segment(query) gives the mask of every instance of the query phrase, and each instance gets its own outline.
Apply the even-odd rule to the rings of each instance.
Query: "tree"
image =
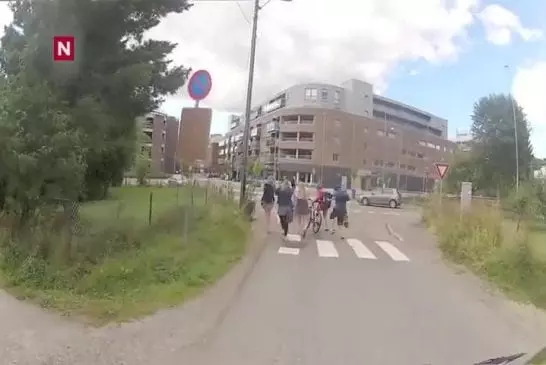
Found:
[[[191,8],[186,0],[106,1],[80,0],[52,0],[48,1],[14,0],[11,4],[14,15],[13,23],[6,28],[0,51],[0,66],[2,73],[16,80],[21,73],[26,72],[25,81],[31,90],[37,84],[59,99],[59,104],[49,106],[51,115],[57,112],[66,114],[66,129],[81,137],[79,149],[84,152],[84,163],[85,169],[83,191],[86,198],[103,198],[111,184],[121,179],[124,171],[133,163],[135,152],[135,118],[157,108],[162,103],[164,95],[173,94],[185,83],[190,70],[181,66],[172,67],[168,57],[177,45],[168,42],[144,39],[144,33],[158,24],[163,17],[172,12],[180,13]],[[76,63],[53,63],[51,59],[51,39],[56,34],[73,34],[76,38]],[[34,119],[31,123],[42,124],[42,119]]]
[[[143,132],[141,123],[137,123],[136,154],[134,164],[134,169],[138,184],[141,185],[146,185],[146,180],[149,175],[151,171],[150,158],[149,153],[149,149],[145,146],[151,142],[150,137]]]
[[[33,80],[31,68],[24,62],[20,65],[21,70],[17,76],[8,75],[0,86],[0,208],[8,211],[19,218],[19,222],[23,227],[40,206],[53,204],[61,198],[74,200],[78,199],[86,168],[84,157],[86,152],[81,143],[81,134],[71,128],[72,121],[69,113],[65,112],[61,101],[45,81],[41,82]]]
[[[259,160],[260,159],[255,159],[251,165],[250,164],[249,174],[255,178],[258,177],[260,177],[264,169],[264,167]]]
[[[514,108],[518,138],[518,144],[520,180],[527,180],[532,172],[530,168],[533,156],[530,140],[530,128],[523,110],[510,95],[494,94],[480,99],[475,103],[472,118],[472,132],[473,136],[472,151],[474,161],[479,163],[479,170],[481,187],[491,192],[495,190],[500,191],[506,191],[514,186],[516,173],[515,143],[514,128]]]

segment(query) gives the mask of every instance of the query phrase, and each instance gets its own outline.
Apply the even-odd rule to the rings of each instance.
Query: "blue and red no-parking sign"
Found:
[[[211,76],[209,72],[205,70],[198,70],[191,76],[188,85],[188,91],[190,96],[193,100],[198,101],[202,100],[207,97],[211,90],[212,86],[212,80]]]

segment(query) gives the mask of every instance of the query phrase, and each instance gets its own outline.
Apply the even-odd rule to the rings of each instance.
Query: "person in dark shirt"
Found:
[[[261,200],[261,204],[265,214],[266,221],[266,225],[267,233],[270,233],[270,227],[271,213],[273,209],[275,200],[275,182],[273,178],[269,177],[264,185],[263,192]]]
[[[283,238],[286,239],[288,232],[290,222],[291,223],[293,215],[293,191],[288,180],[284,180],[280,188],[276,189],[277,201],[278,206],[277,211],[283,232]]]
[[[335,218],[337,222],[338,229],[340,229],[341,239],[345,239],[342,230],[347,224],[347,219],[348,215],[347,204],[349,200],[350,202],[350,197],[346,190],[341,188],[340,186],[336,186],[334,194],[334,203],[335,205],[333,211],[333,218]],[[331,232],[334,233],[334,231]]]
[[[296,186],[296,181],[294,177],[292,177],[291,182],[292,191],[293,190],[295,190]]]

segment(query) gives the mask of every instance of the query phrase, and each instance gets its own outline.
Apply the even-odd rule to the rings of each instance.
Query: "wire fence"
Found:
[[[204,217],[219,209],[227,209],[235,213],[238,209],[235,193],[231,186],[207,181],[200,182],[193,180],[181,186],[126,186],[118,188],[112,188],[108,199],[85,203],[64,199],[58,199],[41,206],[23,225],[18,216],[0,215],[0,237],[5,244],[13,243],[19,245],[28,245],[28,252],[50,252],[62,247],[63,254],[67,260],[77,259],[83,257],[87,260],[94,261],[110,253],[124,250],[128,247],[138,247],[160,235],[178,236],[183,243],[194,230],[195,231]],[[12,235],[17,231],[17,236]]]

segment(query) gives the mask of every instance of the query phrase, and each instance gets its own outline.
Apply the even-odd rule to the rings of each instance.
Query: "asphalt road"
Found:
[[[487,358],[519,352],[534,352],[546,344],[546,314],[530,307],[516,304],[491,291],[479,279],[443,262],[435,246],[434,238],[419,224],[419,212],[410,208],[396,209],[365,207],[350,203],[350,228],[344,233],[345,239],[323,232],[299,240],[292,226],[293,242],[282,242],[278,225],[267,238],[265,248],[255,264],[236,266],[213,290],[181,307],[165,309],[146,319],[94,329],[43,310],[31,304],[19,301],[0,290],[0,364],[39,365],[147,365],[151,364],[174,365],[184,364],[209,365],[422,365],[426,364],[453,365],[473,364]],[[240,287],[240,276],[247,277]],[[246,276],[247,267],[254,267]],[[263,219],[259,210],[257,219]]]
[[[192,362],[206,365],[219,364],[231,365],[280,364],[292,365],[371,364],[415,365],[420,364],[458,365],[475,363],[488,358],[520,352],[534,352],[546,343],[546,332],[541,332],[525,310],[516,308],[499,296],[486,293],[477,279],[456,272],[442,261],[430,236],[418,224],[420,215],[414,210],[363,207],[351,204],[350,227],[344,234],[346,239],[325,232],[302,239],[292,231],[292,242],[284,243],[280,237],[280,229],[270,235],[268,245],[237,301],[213,336],[193,355]]]

